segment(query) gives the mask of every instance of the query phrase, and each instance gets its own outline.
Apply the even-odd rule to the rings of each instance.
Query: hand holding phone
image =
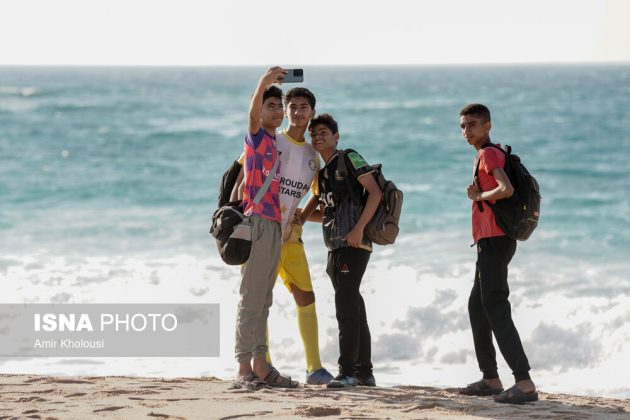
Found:
[[[303,77],[303,69],[286,69],[287,73],[284,77],[282,81],[282,83],[299,83],[303,82],[304,78]]]

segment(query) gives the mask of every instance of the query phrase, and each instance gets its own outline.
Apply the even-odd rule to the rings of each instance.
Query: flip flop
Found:
[[[503,388],[491,388],[483,379],[476,382],[469,384],[464,388],[459,388],[458,390],[459,394],[463,395],[472,396],[488,396],[501,394],[503,392]]]
[[[265,376],[264,382],[268,385],[272,387],[291,388],[295,388],[300,384],[296,381],[293,381],[289,376],[285,376],[281,375],[279,371],[276,368],[272,367],[270,371],[266,377]]]
[[[253,373],[249,373],[249,374],[242,376],[233,382],[231,388],[234,389],[240,389],[242,388],[256,391],[265,388],[269,388],[266,382],[261,379]]]
[[[506,391],[497,396],[494,397],[494,400],[499,403],[519,404],[523,404],[527,402],[533,402],[538,401],[538,395],[537,391],[530,393],[524,393],[515,385]]]

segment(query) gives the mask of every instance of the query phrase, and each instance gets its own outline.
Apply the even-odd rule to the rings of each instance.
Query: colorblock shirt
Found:
[[[287,227],[292,221],[296,209],[310,188],[314,195],[318,195],[317,180],[320,166],[319,161],[319,156],[310,144],[305,141],[299,141],[294,139],[284,130],[276,136],[276,142],[278,150],[280,154],[280,165],[282,169],[280,172],[280,207],[282,215],[282,231],[285,232]]]
[[[278,152],[275,137],[270,135],[261,128],[256,134],[248,132],[244,144],[244,185],[243,198],[244,214],[247,216],[256,215],[274,221],[281,222],[281,216],[279,194],[279,180],[280,164],[278,167],[275,175],[268,189],[259,204],[254,204],[253,200],[272,170],[275,162],[278,158]]]
[[[475,169],[478,164],[478,171],[477,180],[479,187],[482,192],[492,190],[498,186],[496,180],[491,173],[495,168],[504,168],[505,160],[505,156],[503,152],[492,147],[487,147],[479,150],[474,162],[473,171],[473,178]],[[479,239],[491,237],[504,236],[506,235],[497,224],[494,214],[488,204],[482,201],[483,212],[480,211],[477,202],[472,202],[472,235],[475,244]]]
[[[345,162],[348,175],[348,182],[340,176],[337,169],[340,156],[339,151],[331,157],[319,174],[319,201],[324,204],[324,213],[322,222],[324,241],[329,251],[350,246],[342,238],[352,231],[361,216],[367,197],[363,187],[358,180],[359,177],[364,176],[373,172],[372,168],[357,152],[350,150],[345,157]],[[372,251],[372,243],[364,235],[361,248]],[[353,194],[356,201],[351,200]],[[353,190],[351,195],[348,188]]]

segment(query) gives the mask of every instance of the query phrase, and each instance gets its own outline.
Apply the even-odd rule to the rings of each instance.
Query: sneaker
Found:
[[[351,376],[340,374],[332,380],[327,384],[327,388],[341,388],[353,386],[357,386],[357,379],[353,376]]]
[[[370,373],[368,376],[363,376],[359,374],[355,375],[358,385],[362,386],[375,387],[376,383],[374,375]]]
[[[323,367],[310,373],[307,372],[306,377],[306,383],[310,385],[323,385],[327,384],[334,379],[333,375],[324,368]]]

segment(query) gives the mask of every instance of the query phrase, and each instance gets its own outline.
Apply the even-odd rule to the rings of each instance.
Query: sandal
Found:
[[[459,388],[458,390],[459,394],[463,395],[472,396],[488,396],[501,394],[503,392],[503,388],[493,388],[488,385],[484,379],[475,382],[467,385],[466,388]]]
[[[533,402],[538,401],[538,395],[537,391],[532,392],[527,394],[522,391],[515,385],[506,391],[494,397],[494,400],[499,403],[522,404],[528,402]]]
[[[242,376],[236,380],[232,384],[232,389],[239,389],[243,388],[255,391],[265,388],[269,388],[268,384],[253,373],[249,373],[249,374]]]
[[[292,388],[296,388],[299,384],[297,381],[293,381],[289,376],[285,376],[281,375],[279,371],[276,368],[272,367],[270,371],[266,377],[265,376],[264,382],[268,385],[272,387]]]

